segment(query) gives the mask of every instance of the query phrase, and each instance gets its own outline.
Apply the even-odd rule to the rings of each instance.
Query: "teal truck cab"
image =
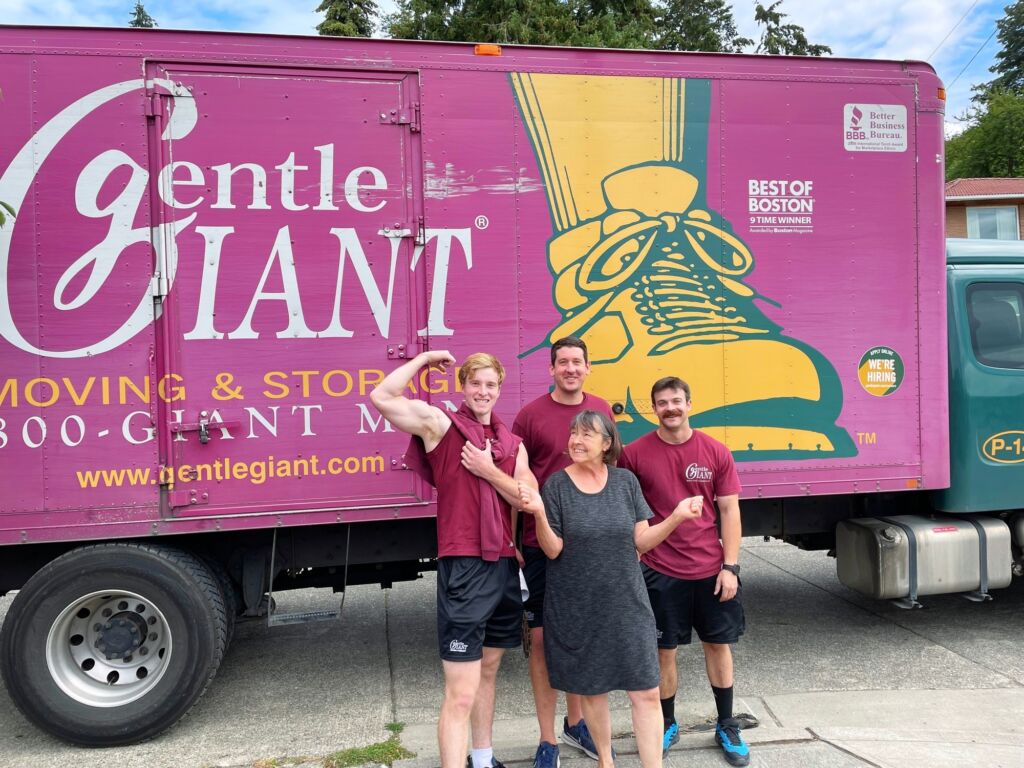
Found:
[[[1024,508],[1024,341],[1021,324],[1024,317],[1024,242],[988,240],[949,240],[947,246],[951,488],[934,493],[935,508],[952,513],[999,512]]]
[[[1024,575],[1024,282],[1024,242],[952,239],[947,242],[947,267],[950,483],[948,488],[877,499],[867,511],[871,516],[839,521],[835,540],[839,579],[848,586],[871,597],[893,599],[905,607],[919,607],[917,596],[957,592],[975,600],[988,600],[988,589],[1008,586],[1013,576]]]

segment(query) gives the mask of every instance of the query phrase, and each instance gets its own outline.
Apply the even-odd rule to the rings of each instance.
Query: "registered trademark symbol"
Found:
[[[477,229],[482,230],[487,229],[489,225],[489,219],[485,215],[481,215],[476,217],[475,221],[475,225]]]

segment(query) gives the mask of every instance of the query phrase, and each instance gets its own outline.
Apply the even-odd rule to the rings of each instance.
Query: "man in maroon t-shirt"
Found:
[[[742,536],[739,503],[740,483],[731,453],[725,445],[690,426],[688,417],[692,407],[689,384],[674,376],[659,379],[652,388],[652,402],[659,424],[657,429],[626,446],[618,463],[638,476],[645,498],[654,513],[653,525],[668,516],[681,499],[694,496],[704,497],[703,514],[698,520],[683,523],[664,540],[641,558],[648,593],[657,624],[661,679],[659,688],[665,725],[664,750],[678,741],[678,728],[673,710],[677,687],[677,646],[691,643],[691,630],[695,628],[703,646],[707,670],[719,713],[715,738],[729,764],[743,766],[749,764],[749,749],[740,735],[738,722],[733,718],[733,664],[730,644],[735,643],[745,630],[745,619],[741,602],[738,561]],[[716,523],[716,513],[721,525],[721,540]]]
[[[444,696],[437,728],[442,768],[462,768],[464,751],[472,720],[472,751],[468,768],[502,768],[491,748],[496,673],[505,650],[521,643],[522,598],[511,524],[511,503],[519,504],[518,480],[535,486],[522,443],[493,412],[505,374],[502,364],[490,354],[478,353],[467,357],[457,374],[464,393],[464,406],[450,414],[421,400],[405,398],[406,387],[421,368],[437,365],[443,371],[456,360],[446,350],[420,354],[387,375],[371,394],[372,405],[397,429],[418,437],[423,445],[413,445],[409,457],[437,488],[438,569],[437,582],[438,637],[445,681]]]
[[[521,437],[529,458],[529,465],[541,488],[550,476],[573,463],[568,455],[569,426],[574,416],[585,410],[599,411],[615,422],[610,406],[605,400],[583,391],[583,383],[591,370],[585,341],[575,337],[564,337],[554,342],[550,354],[550,372],[554,385],[553,390],[542,395],[521,409],[513,425],[513,432]],[[523,519],[522,560],[529,596],[524,606],[533,650],[529,659],[529,668],[540,732],[540,743],[535,754],[534,768],[555,768],[559,757],[554,728],[557,692],[550,687],[543,645],[543,607],[547,559],[538,542],[534,515],[526,514]],[[568,715],[563,722],[562,740],[597,760],[596,747],[583,718],[580,695],[566,694]]]

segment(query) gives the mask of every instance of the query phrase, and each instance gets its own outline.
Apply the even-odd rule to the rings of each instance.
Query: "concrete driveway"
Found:
[[[747,539],[742,559],[749,631],[736,648],[738,707],[757,715],[762,726],[746,732],[759,765],[896,765],[919,759],[930,766],[978,764],[1024,767],[1024,582],[996,593],[994,602],[976,605],[953,595],[923,600],[929,608],[911,612],[861,598],[838,584],[833,561],[820,552],[806,553],[778,543]],[[0,690],[0,766],[132,768],[251,766],[260,759],[323,755],[388,739],[388,723],[404,722],[403,743],[419,755],[408,767],[436,765],[435,725],[442,680],[435,648],[433,576],[386,591],[371,586],[350,589],[341,622],[269,629],[258,623],[240,624],[224,664],[206,695],[185,720],[149,744],[104,750],[87,750],[63,745],[26,722]],[[495,747],[505,762],[529,761],[536,743],[536,724],[524,657],[516,652],[507,654],[499,680]],[[698,647],[680,649],[679,720],[695,727],[712,715],[713,705]],[[666,762],[693,767],[724,764],[712,748],[708,732],[687,735]],[[282,611],[331,606],[339,598],[324,590],[279,594]],[[613,721],[618,733],[630,730],[626,697],[613,697]],[[621,766],[638,765],[628,737],[618,743]],[[564,749],[563,768],[583,768],[594,763],[575,759]],[[11,602],[10,596],[0,599],[0,620]]]

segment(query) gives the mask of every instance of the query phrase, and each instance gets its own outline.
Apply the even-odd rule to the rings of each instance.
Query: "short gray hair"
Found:
[[[569,429],[570,433],[580,429],[590,429],[601,433],[604,438],[610,440],[610,447],[604,451],[604,463],[614,466],[622,452],[622,442],[614,422],[604,413],[593,410],[583,410],[572,419]]]

